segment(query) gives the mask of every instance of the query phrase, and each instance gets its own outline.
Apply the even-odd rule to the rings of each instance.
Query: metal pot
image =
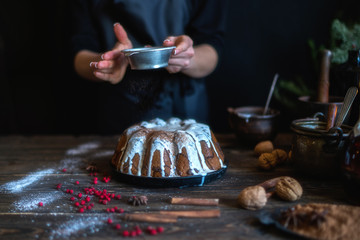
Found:
[[[342,125],[341,128],[337,127],[332,128],[328,131],[326,131],[326,121],[321,121],[317,118],[307,118],[295,120],[291,123],[291,130],[295,133],[292,146],[291,160],[296,170],[309,175],[321,177],[340,176],[340,164],[345,155],[345,145],[352,127],[346,125]]]

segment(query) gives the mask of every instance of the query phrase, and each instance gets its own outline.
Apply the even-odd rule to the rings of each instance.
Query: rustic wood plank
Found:
[[[228,162],[228,168],[224,177],[201,187],[177,188],[146,188],[139,186],[126,184],[113,179],[108,184],[101,180],[103,176],[111,175],[112,171],[109,162],[119,136],[33,136],[29,137],[19,136],[0,136],[0,143],[0,223],[0,238],[9,239],[47,239],[51,238],[96,239],[111,239],[120,236],[123,230],[132,230],[137,225],[145,231],[148,226],[164,226],[165,232],[155,237],[158,239],[187,239],[191,238],[208,239],[286,239],[293,237],[274,228],[260,224],[257,217],[260,211],[250,211],[239,208],[236,202],[239,192],[247,186],[255,185],[271,178],[285,175],[294,177],[303,185],[304,195],[297,203],[317,202],[347,204],[346,197],[339,179],[320,180],[310,178],[297,173],[288,165],[280,166],[272,171],[262,171],[256,167],[256,159],[251,148],[240,146],[233,134],[216,134]],[[207,209],[220,209],[221,217],[204,219],[180,218],[176,223],[154,224],[138,222],[129,222],[123,219],[123,215],[138,212],[174,211],[201,211]],[[121,199],[113,199],[105,205],[98,202],[98,198],[91,195],[92,209],[80,213],[74,202],[70,200],[71,195],[76,197],[76,203],[81,201],[75,194],[84,193],[84,188],[92,186],[100,190],[106,189],[108,193],[121,194]],[[174,197],[195,198],[219,198],[219,205],[215,208],[200,206],[172,205],[169,200]],[[285,202],[273,196],[263,210],[267,211],[292,206],[296,203]],[[134,206],[127,204],[127,199],[135,195],[147,195],[148,205]],[[99,168],[98,185],[93,185],[93,178],[85,168],[92,161]],[[279,135],[274,143],[288,149],[291,135]],[[115,207],[123,209],[123,213],[106,211]],[[113,229],[116,223],[121,223],[122,230]],[[37,206],[39,200],[45,202],[43,207]],[[74,194],[66,193],[67,188],[74,190]],[[59,190],[55,189],[58,183],[63,184]],[[108,218],[113,220],[112,224],[107,223]],[[144,232],[144,237],[151,236]],[[64,167],[67,171],[63,172]]]

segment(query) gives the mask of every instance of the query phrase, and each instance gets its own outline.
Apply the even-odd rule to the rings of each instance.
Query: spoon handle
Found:
[[[340,127],[345,119],[355,98],[357,94],[358,90],[358,88],[356,87],[350,87],[347,91],[346,95],[345,96],[343,104],[341,108],[335,124],[336,127]]]
[[[277,80],[279,76],[277,73],[276,73],[273,80],[271,87],[266,103],[264,110],[263,115],[267,115],[266,114],[268,110],[269,104],[272,97],[273,93]]]

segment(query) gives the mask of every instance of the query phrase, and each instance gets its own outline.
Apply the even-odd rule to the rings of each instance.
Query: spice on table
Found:
[[[128,203],[133,205],[134,206],[147,205],[148,199],[146,196],[133,196],[128,199]]]
[[[358,207],[346,205],[326,204],[316,203],[308,203],[310,204],[299,205],[299,204],[289,208],[281,213],[277,221],[287,229],[302,236],[312,239],[325,239],[329,240],[342,239],[358,239],[360,234],[360,208]]]
[[[193,205],[210,206],[217,206],[219,203],[219,199],[214,199],[196,198],[181,198],[173,197],[175,198],[171,198],[171,204],[186,205]]]

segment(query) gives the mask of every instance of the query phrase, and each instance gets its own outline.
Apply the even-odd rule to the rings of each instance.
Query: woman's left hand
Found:
[[[193,46],[193,42],[191,38],[189,36],[185,35],[180,35],[182,36],[170,36],[163,42],[163,46],[169,47],[170,46],[176,46],[176,47],[173,51],[168,63],[168,67],[166,67],[167,71],[170,73],[177,73],[187,69],[191,66],[193,58],[195,54],[195,52]]]

